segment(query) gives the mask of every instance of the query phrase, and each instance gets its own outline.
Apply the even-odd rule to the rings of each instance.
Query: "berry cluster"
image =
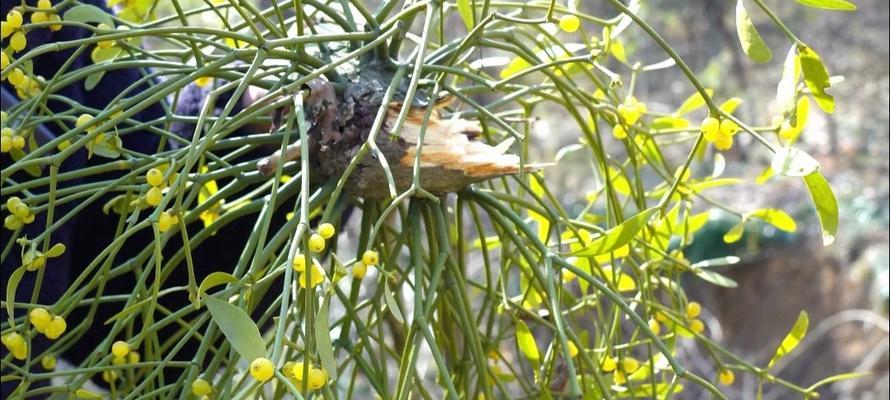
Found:
[[[631,96],[625,100],[625,102],[617,107],[618,114],[621,118],[622,123],[616,123],[613,129],[613,136],[617,139],[625,139],[629,130],[629,127],[637,123],[643,115],[647,113],[648,109],[645,103],[639,102],[635,97]]]
[[[729,150],[733,144],[733,137],[739,130],[738,124],[728,119],[720,120],[714,117],[709,116],[702,121],[701,126],[701,131],[708,142],[714,143],[715,148],[722,151]]]
[[[39,333],[44,334],[49,340],[56,340],[67,330],[67,324],[64,318],[58,315],[53,315],[47,310],[41,307],[38,307],[31,310],[28,315],[29,321]]]

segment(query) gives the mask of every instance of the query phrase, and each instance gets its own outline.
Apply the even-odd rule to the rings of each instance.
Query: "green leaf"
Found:
[[[85,90],[90,91],[95,88],[102,79],[104,77],[105,71],[99,71],[88,76],[84,81],[84,86]]]
[[[653,207],[642,211],[636,215],[626,220],[622,223],[606,232],[601,236],[594,240],[587,246],[583,249],[572,254],[576,256],[594,256],[611,252],[630,242],[642,228],[646,226],[651,216],[657,211],[657,207]]]
[[[265,344],[256,324],[244,310],[227,302],[208,295],[204,301],[213,319],[233,348],[240,356],[249,362],[258,358],[266,356]]]
[[[329,310],[330,296],[325,296],[324,300],[320,308],[316,317],[315,332],[316,345],[322,365],[332,379],[337,379],[337,364],[334,358],[334,352],[331,337],[329,321]]]
[[[537,363],[540,359],[539,351],[534,337],[525,323],[520,320],[516,320],[516,330],[515,334],[518,347],[526,357],[534,363]]]
[[[739,285],[734,280],[714,271],[708,270],[699,269],[694,271],[694,275],[701,279],[718,286],[729,288],[735,288]]]
[[[799,3],[807,6],[824,9],[830,10],[843,11],[853,11],[857,10],[857,6],[853,3],[843,0],[795,0]]]
[[[114,22],[110,14],[107,13],[100,8],[92,5],[84,4],[72,7],[65,12],[63,16],[64,21],[87,23],[104,23],[113,26]]]
[[[674,113],[675,116],[683,115],[702,107],[706,104],[704,98],[700,92],[696,92],[689,97],[688,97]],[[713,94],[713,89],[706,89],[705,91],[710,98]]]
[[[734,243],[740,240],[744,233],[745,225],[746,220],[743,220],[737,224],[724,234],[723,239],[725,243],[729,244]]]
[[[801,68],[806,86],[808,87],[820,108],[827,113],[833,113],[834,109],[834,99],[832,95],[826,93],[826,89],[831,86],[829,73],[818,54],[806,45],[799,45],[798,50]]]
[[[208,274],[202,281],[199,286],[199,294],[206,294],[208,290],[214,287],[225,284],[238,282],[238,279],[234,276],[228,273],[218,271]]]
[[[400,323],[404,323],[404,319],[400,310],[399,306],[389,288],[388,284],[384,284],[384,295],[387,306],[395,319]]]
[[[740,262],[740,258],[736,256],[729,256],[725,257],[722,257],[700,261],[695,263],[690,266],[691,269],[708,268],[720,266],[733,265]]]
[[[57,243],[51,247],[44,255],[48,258],[53,258],[61,256],[65,252],[66,248],[67,247],[63,244],[61,243]]]
[[[473,0],[457,0],[457,5],[458,11],[468,31],[469,31],[475,26],[474,10],[471,4]]]
[[[8,315],[10,320],[14,320],[15,316],[14,314],[15,296],[19,283],[26,271],[26,266],[21,266],[12,272],[7,282],[6,297],[6,306]]]
[[[142,308],[147,302],[151,301],[151,298],[147,298],[140,301],[125,308],[105,321],[103,325],[108,325],[133,313],[142,309]]]
[[[818,388],[827,384],[850,379],[857,379],[863,377],[868,376],[872,374],[871,372],[857,372],[852,373],[844,373],[825,378],[815,383],[808,388],[807,389],[808,393],[814,391]]]
[[[34,177],[40,177],[42,174],[42,170],[40,166],[32,164],[24,167],[25,172],[30,175]],[[11,157],[15,162],[25,157],[27,155],[20,149],[12,148],[9,153]]]
[[[760,209],[748,214],[752,217],[758,218],[783,231],[790,232],[795,232],[797,228],[795,220],[789,215],[782,210],[769,208],[765,209]]]
[[[803,177],[809,191],[818,215],[822,229],[823,246],[827,246],[833,243],[837,237],[838,225],[838,204],[829,184],[823,175],[819,171]]]
[[[688,127],[691,123],[686,119],[681,117],[668,115],[669,116],[658,117],[653,119],[650,125],[652,129],[679,129]]]
[[[790,331],[782,341],[768,364],[768,368],[772,367],[783,357],[793,351],[803,339],[807,332],[809,321],[808,315],[806,311],[802,311]]]
[[[777,150],[772,159],[771,168],[780,175],[798,177],[805,176],[820,170],[820,164],[811,156],[802,150],[792,147],[784,147]]]
[[[772,56],[770,50],[764,42],[750,18],[747,11],[744,6],[743,0],[738,0],[736,10],[736,23],[737,31],[744,53],[752,60],[759,63],[764,63],[769,62]]]

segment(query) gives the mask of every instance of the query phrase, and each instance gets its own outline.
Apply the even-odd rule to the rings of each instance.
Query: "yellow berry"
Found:
[[[14,33],[11,37],[9,43],[10,48],[12,48],[15,52],[23,50],[27,45],[27,39],[24,32],[19,31]]]
[[[12,212],[14,210],[17,205],[22,203],[22,201],[19,197],[15,196],[10,196],[7,200],[5,204],[8,211]]]
[[[22,202],[16,204],[14,208],[11,211],[13,214],[21,218],[24,218],[31,213],[30,209],[28,205]]]
[[[48,15],[44,12],[38,12],[40,11],[32,13],[31,18],[31,22],[34,23],[42,23],[48,21]]]
[[[702,309],[700,304],[698,302],[692,301],[687,304],[686,309],[686,314],[688,318],[692,319],[698,317],[700,314]]]
[[[0,69],[4,69],[9,65],[10,61],[9,56],[4,52],[0,52]]]
[[[49,18],[50,22],[55,22],[49,26],[50,30],[56,32],[54,31],[58,31],[62,29],[61,18],[58,14],[52,14]]]
[[[301,254],[302,253],[297,253],[294,258],[292,266],[293,268],[296,272],[301,272],[305,271],[305,255]]]
[[[67,324],[65,320],[60,316],[53,316],[51,320],[47,325],[44,333],[47,338],[51,340],[54,340],[58,338],[64,333],[67,328]]]
[[[613,378],[613,382],[620,385],[626,383],[627,381],[626,374],[621,371],[616,371]]]
[[[299,278],[299,283],[301,288],[313,288],[324,281],[324,277],[325,275],[324,271],[318,264],[313,262],[312,268],[302,273]]]
[[[639,362],[632,357],[625,357],[621,362],[622,367],[622,371],[627,374],[631,374],[636,371],[639,367]]]
[[[37,8],[43,10],[51,9],[52,8],[52,4],[50,0],[39,0],[37,4]]]
[[[311,367],[308,374],[308,387],[313,390],[318,389],[324,386],[328,378],[328,376],[324,369],[322,369]]]
[[[269,359],[265,358],[257,358],[251,363],[250,368],[250,373],[254,379],[261,382],[265,382],[269,380],[273,377],[274,373],[274,365]]]
[[[6,136],[2,136],[1,138],[0,136],[0,152],[4,153],[8,153],[12,148],[12,140],[10,137]]]
[[[621,125],[615,125],[613,129],[613,136],[617,139],[625,139],[627,136],[627,132],[625,128]]]
[[[172,215],[167,211],[165,211],[160,214],[158,222],[158,227],[159,231],[163,233],[170,229],[173,225],[178,223],[178,218]]]
[[[111,350],[112,354],[116,357],[122,358],[126,356],[130,351],[130,347],[128,343],[124,341],[117,341],[113,343]]]
[[[706,117],[702,122],[700,127],[701,131],[704,135],[704,138],[708,141],[713,142],[716,138],[719,132],[720,126],[720,121],[713,117]]]
[[[363,253],[362,258],[362,263],[368,266],[373,266],[378,264],[379,260],[379,256],[377,252],[372,250],[368,250]]]
[[[153,186],[146,192],[145,199],[146,203],[153,207],[160,204],[163,196],[162,191],[159,187]]]
[[[352,274],[354,278],[358,279],[362,279],[366,276],[368,268],[364,263],[357,263],[353,266],[352,270]]]
[[[568,350],[570,357],[574,357],[579,353],[579,349],[577,347],[573,342],[569,341],[567,344],[568,344]]]
[[[701,333],[704,331],[705,327],[704,323],[699,319],[695,319],[690,322],[690,329],[695,333]]]
[[[601,369],[605,372],[611,372],[616,370],[617,366],[615,360],[611,357],[606,355],[601,364]]]
[[[335,235],[336,231],[335,227],[329,223],[322,223],[318,228],[318,234],[322,236],[325,239],[329,239]]]
[[[112,365],[113,365],[117,366],[126,364],[126,360],[127,361],[124,357],[114,357],[112,360]]]
[[[18,68],[14,68],[9,74],[7,78],[10,84],[16,87],[20,86],[24,83],[26,79],[26,75],[22,70]]]
[[[40,307],[32,309],[29,313],[29,320],[32,325],[38,330],[36,331],[43,333],[51,321],[52,317],[50,313],[45,309]]]
[[[9,27],[13,29],[16,29],[22,26],[23,20],[23,15],[17,10],[12,10],[8,12],[6,17],[6,21]]]
[[[209,395],[212,391],[211,385],[208,381],[198,378],[200,379],[196,379],[192,382],[191,389],[192,393],[197,396],[204,396]]]
[[[93,118],[90,114],[88,114],[84,113],[77,117],[75,124],[76,128],[84,125],[90,122]]]
[[[734,122],[727,119],[720,122],[720,133],[728,136],[732,136],[736,134],[739,130],[739,126]]]
[[[111,383],[117,380],[118,375],[116,371],[110,370],[106,370],[102,372],[102,379],[107,383]]]
[[[57,362],[56,358],[52,356],[48,355],[41,358],[41,366],[45,369],[43,370],[51,371],[55,369]]]
[[[308,375],[308,371],[306,371],[306,365],[302,362],[296,362],[291,369],[291,373],[294,378],[298,381],[302,381],[304,373]]]
[[[12,137],[12,146],[14,149],[18,149],[20,150],[24,148],[26,143],[24,137],[20,136],[16,136]]]
[[[13,33],[14,29],[4,20],[5,21],[0,21],[0,39],[4,39],[6,38]]]
[[[4,220],[4,226],[9,230],[17,230],[23,226],[23,221],[19,218],[13,215],[8,215]]]
[[[733,143],[733,137],[729,135],[725,135],[719,132],[714,141],[714,146],[719,150],[724,151],[728,150],[732,147]]]
[[[638,121],[642,115],[641,110],[636,104],[623,104],[618,106],[618,111],[621,116],[627,124],[632,125]]]
[[[652,318],[653,319],[649,319],[648,324],[649,328],[655,335],[659,335],[661,330],[661,324],[656,319]]]
[[[200,77],[195,80],[195,84],[199,87],[203,88],[209,86],[212,82],[213,77],[203,76],[201,77]]]
[[[720,371],[718,379],[721,384],[725,386],[729,386],[733,384],[735,377],[733,371],[726,369]]]
[[[31,271],[35,271],[40,269],[44,267],[46,263],[46,256],[40,255],[33,259],[30,264],[26,268],[26,270]],[[24,222],[29,223],[27,219],[23,219]]]
[[[2,337],[2,344],[12,353],[15,358],[22,360],[26,358],[27,354],[27,345],[25,340],[23,336],[16,332],[14,332]]]
[[[322,252],[325,248],[325,239],[321,235],[317,234],[312,234],[309,239],[308,244],[310,251],[317,253]]]
[[[578,30],[581,24],[580,20],[577,16],[573,15],[565,15],[560,18],[558,24],[561,29],[566,32],[572,33]]]
[[[160,187],[163,183],[163,173],[157,168],[150,168],[146,173],[146,180],[149,185],[156,187]]]
[[[127,358],[128,363],[133,364],[139,363],[141,358],[139,352],[131,349],[131,350],[128,355]]]

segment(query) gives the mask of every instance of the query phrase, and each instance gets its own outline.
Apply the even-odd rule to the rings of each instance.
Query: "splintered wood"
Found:
[[[390,181],[399,192],[410,188],[413,182],[415,161],[419,163],[420,186],[429,192],[442,194],[459,191],[470,184],[501,176],[520,173],[520,157],[507,153],[514,140],[510,138],[493,147],[480,140],[482,130],[478,121],[454,117],[442,119],[440,111],[449,101],[430,102],[410,109],[400,130],[393,132],[403,105],[400,101],[383,105],[374,101],[380,97],[374,90],[363,90],[359,84],[347,90],[341,99],[335,99],[329,83],[325,81],[307,85],[310,93],[306,100],[308,116],[314,123],[309,137],[310,163],[312,176],[339,179],[352,161],[359,162],[347,181],[347,189],[355,196],[367,198],[380,198],[392,196]],[[382,105],[386,107],[386,121],[374,140],[380,150],[358,160],[353,159],[370,136],[370,123]],[[265,175],[272,175],[280,161],[281,153],[277,152],[258,162],[258,169]],[[299,143],[293,143],[284,152],[284,162],[300,159]],[[539,169],[540,165],[526,165],[522,167],[527,172]],[[385,158],[391,176],[387,176],[381,157]],[[426,107],[433,107],[425,124]],[[422,145],[420,138],[423,129]]]

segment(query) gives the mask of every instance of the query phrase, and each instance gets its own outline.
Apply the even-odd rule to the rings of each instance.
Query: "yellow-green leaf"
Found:
[[[468,31],[472,29],[475,25],[474,10],[472,3],[473,0],[457,0],[457,5],[458,11]]]
[[[572,255],[579,256],[594,256],[611,252],[630,242],[643,227],[645,227],[649,219],[657,210],[657,208],[651,208],[642,211],[615,227],[607,231],[601,236],[594,240],[587,247]]]
[[[15,316],[14,312],[15,298],[16,293],[19,283],[27,270],[25,266],[21,266],[14,270],[7,281],[6,296],[6,308],[10,321],[14,320]]]
[[[244,310],[227,302],[208,295],[204,301],[213,319],[233,348],[242,358],[249,361],[266,356],[265,344],[255,323]]]
[[[384,296],[387,306],[395,319],[400,323],[404,323],[404,319],[402,315],[401,311],[390,289],[389,288],[388,284],[384,284]]]
[[[827,246],[833,243],[836,239],[838,227],[838,207],[836,198],[829,184],[823,175],[819,171],[803,177],[814,204],[819,218],[822,229],[823,245]]]
[[[778,229],[788,232],[795,232],[797,228],[795,220],[789,215],[781,210],[768,208],[766,209],[760,209],[748,214],[752,217],[758,218],[774,226]]]
[[[720,105],[719,109],[727,113],[733,113],[737,108],[737,107],[743,103],[742,99],[738,97],[734,97],[727,100]]]
[[[738,286],[737,282],[719,273],[709,270],[703,269],[699,269],[694,271],[694,275],[701,279],[718,286],[729,288],[734,288]]]
[[[738,0],[736,8],[736,23],[737,31],[744,53],[752,60],[759,63],[765,63],[771,60],[772,54],[758,32],[750,18],[742,0]]]
[[[783,68],[783,72],[782,77],[777,87],[776,97],[779,108],[782,112],[786,112],[793,106],[797,93],[797,88],[800,77],[800,63],[797,51],[796,46],[792,46],[787,53]]]
[[[857,6],[853,3],[849,2],[845,0],[795,0],[799,3],[807,6],[824,9],[830,10],[843,11],[853,11],[857,10]]]
[[[110,25],[114,25],[114,21],[109,13],[96,6],[85,4],[81,4],[70,8],[64,13],[63,18],[65,21],[87,23],[104,23]]]
[[[782,341],[768,364],[768,368],[772,367],[783,357],[793,351],[804,338],[808,329],[809,319],[806,311],[802,311],[790,331]]]
[[[724,242],[729,244],[734,243],[741,239],[744,233],[745,225],[745,221],[743,220],[734,226],[728,231],[724,234],[723,238]]]
[[[199,294],[205,294],[210,289],[217,286],[225,284],[238,282],[238,279],[234,276],[228,273],[217,271],[209,274],[204,278],[199,286]]]
[[[527,358],[534,363],[537,363],[540,359],[540,355],[534,336],[524,322],[520,320],[516,320],[516,330],[515,334],[518,347]]]
[[[674,115],[678,116],[683,115],[704,106],[706,103],[703,96],[700,92],[696,92],[689,97],[688,97],[674,113]],[[705,91],[709,98],[713,95],[713,89],[706,89]]]
[[[827,113],[833,113],[834,109],[834,99],[832,95],[826,93],[826,89],[830,87],[830,77],[827,69],[816,52],[806,45],[799,45],[798,50],[800,58],[800,62],[805,84],[810,90],[817,103],[822,110]]]

